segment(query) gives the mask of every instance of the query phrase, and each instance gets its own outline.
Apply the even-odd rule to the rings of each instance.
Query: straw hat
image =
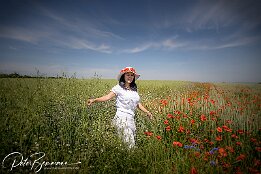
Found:
[[[120,71],[120,72],[117,77],[118,81],[119,81],[122,75],[128,72],[130,72],[134,73],[135,77],[135,81],[136,80],[141,76],[135,72],[137,71],[132,67],[126,67],[124,68]]]

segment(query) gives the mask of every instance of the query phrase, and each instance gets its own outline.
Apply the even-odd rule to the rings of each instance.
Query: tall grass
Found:
[[[261,144],[260,137],[260,97],[261,89],[260,85],[220,84],[197,83],[176,81],[137,81],[142,102],[154,115],[154,121],[149,121],[142,112],[137,111],[136,116],[137,131],[136,135],[137,148],[130,149],[120,140],[111,124],[111,120],[115,114],[114,100],[102,103],[97,103],[87,108],[85,102],[87,98],[95,98],[106,94],[118,81],[110,80],[92,79],[88,80],[72,79],[48,79],[40,78],[38,79],[0,79],[0,106],[1,118],[0,122],[1,140],[0,157],[1,161],[11,152],[21,152],[25,158],[37,152],[42,152],[46,154],[44,161],[66,161],[70,163],[81,162],[78,169],[40,170],[44,173],[148,173],[232,173],[236,171],[245,173],[254,172],[260,172],[260,148]],[[12,169],[17,172],[34,172],[28,167],[19,167]],[[2,167],[0,172],[6,172],[11,169]],[[169,125],[170,130],[166,129]]]

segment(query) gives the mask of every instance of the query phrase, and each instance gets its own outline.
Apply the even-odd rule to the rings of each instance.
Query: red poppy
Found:
[[[162,137],[158,135],[158,136],[155,137],[159,140],[163,139],[162,138]]]
[[[199,152],[195,152],[194,154],[196,157],[200,157],[200,153]]]
[[[257,141],[257,139],[253,138],[251,138],[250,141],[254,143],[258,142]]]
[[[232,153],[234,153],[234,151],[233,147],[227,146],[226,149],[230,151]]]
[[[226,120],[227,125],[228,124],[232,124],[234,122],[231,120]]]
[[[216,117],[212,117],[211,120],[213,121],[217,121],[217,118]]]
[[[192,167],[190,171],[190,174],[197,174],[198,173],[195,167]]]
[[[236,131],[240,134],[243,134],[244,132],[245,131],[240,129]]]
[[[199,144],[198,140],[193,138],[190,138],[190,142],[193,144]]]
[[[231,164],[227,163],[225,163],[222,165],[224,168],[228,168],[231,167]]]
[[[255,150],[259,152],[261,152],[261,147],[255,147]]]
[[[206,117],[203,113],[200,117],[201,121],[206,121]]]
[[[167,118],[173,118],[175,117],[171,114],[167,114]]]
[[[231,137],[237,139],[239,137],[237,135],[233,134],[232,133]]]
[[[232,128],[231,130],[228,126],[224,125],[222,127],[224,130],[228,132],[232,132]]]
[[[236,159],[237,161],[241,161],[245,159],[247,157],[243,154],[240,154]]]
[[[181,111],[177,110],[173,112],[177,115],[181,114]]]
[[[218,127],[217,130],[217,131],[221,133],[222,132],[222,128]]]
[[[241,146],[243,144],[240,142],[236,142],[236,145]]]
[[[177,146],[182,147],[183,146],[182,143],[178,142],[175,142],[174,140],[173,145],[173,146]]]
[[[184,130],[184,127],[180,126],[178,130],[178,132],[184,132],[185,128]]]
[[[254,166],[258,166],[257,167],[261,165],[261,164],[260,160],[259,160],[255,158],[254,161]]]
[[[165,120],[164,123],[166,125],[170,124],[169,123],[168,120]]]
[[[214,145],[214,142],[210,141],[212,142],[209,142],[210,145]]]
[[[215,101],[211,99],[210,101],[214,106],[215,102]]]
[[[165,131],[170,131],[171,129],[170,125],[169,127],[168,125],[165,129],[167,130]]]
[[[160,101],[163,106],[166,106],[168,103],[168,101],[164,99]]]
[[[221,141],[222,139],[222,137],[221,136],[217,136],[216,139],[216,141]]]
[[[226,157],[227,155],[227,153],[225,149],[223,148],[219,148],[218,151],[221,157]]]
[[[216,114],[216,112],[214,111],[210,111],[210,115],[212,116]]]
[[[196,123],[195,122],[195,120],[193,119],[189,122],[192,124]]]
[[[153,135],[153,133],[148,131],[143,133],[149,137]]]

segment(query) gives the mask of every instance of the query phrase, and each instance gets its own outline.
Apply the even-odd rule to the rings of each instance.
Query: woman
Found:
[[[140,102],[140,98],[137,91],[137,86],[135,82],[139,77],[140,75],[137,74],[134,68],[130,67],[125,67],[127,68],[122,69],[119,74],[118,77],[119,84],[113,87],[110,92],[106,95],[99,98],[94,99],[90,99],[86,102],[89,107],[92,103],[97,102],[101,102],[109,100],[114,97],[116,96],[116,105],[117,111],[115,116],[113,120],[113,125],[116,127],[120,137],[128,144],[130,148],[135,146],[135,134],[136,128],[134,119],[135,113],[136,108],[138,107],[141,111],[145,112],[150,119],[152,119],[152,115]]]

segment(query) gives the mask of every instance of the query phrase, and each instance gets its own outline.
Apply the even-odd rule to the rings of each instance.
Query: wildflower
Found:
[[[189,122],[193,125],[195,122],[195,120],[193,119]]]
[[[181,111],[177,110],[173,112],[177,115],[181,114]]]
[[[260,160],[259,160],[255,158],[254,161],[254,166],[258,166],[257,167],[261,165],[261,164]]]
[[[153,135],[153,133],[148,131],[143,133],[149,137]]]
[[[216,162],[212,160],[211,162],[210,160],[210,165],[212,166],[216,166]]]
[[[168,103],[168,101],[163,99],[163,100],[160,101],[163,106],[166,106]]]
[[[211,99],[210,102],[214,105],[215,104],[215,100]]]
[[[213,121],[217,121],[217,118],[213,117],[210,119]]]
[[[170,124],[169,123],[168,120],[165,120],[164,123],[166,125]]]
[[[178,130],[178,132],[184,132],[185,128],[184,130],[184,127],[180,126]]]
[[[238,137],[236,134],[232,134],[231,137],[237,139]]]
[[[250,141],[254,143],[258,142],[257,141],[257,139],[253,138],[251,138]]]
[[[231,164],[227,163],[225,163],[221,166],[223,166],[223,168],[227,168],[231,167]]]
[[[219,149],[220,148],[215,148],[211,149],[209,153],[212,155],[215,154],[213,153]]]
[[[173,118],[175,117],[171,114],[167,114],[167,118]]]
[[[222,126],[222,127],[225,131],[230,132],[232,132],[232,129],[231,129],[225,125]]]
[[[184,145],[184,149],[190,149],[191,147],[192,146]]]
[[[170,131],[171,129],[170,125],[169,127],[168,125],[165,129],[167,130],[165,131]]]
[[[195,152],[194,154],[196,157],[200,157],[200,153],[199,152]]]
[[[241,161],[245,159],[246,156],[244,154],[240,154],[236,159],[237,161]]]
[[[218,127],[217,130],[217,131],[221,133],[222,132],[222,128]]]
[[[198,151],[201,150],[199,149],[192,145],[193,146],[185,145],[184,144],[184,149],[194,149]]]
[[[236,145],[241,146],[243,144],[240,142],[236,142]]]
[[[158,135],[158,136],[155,137],[159,140],[163,139],[162,138],[162,137]]]
[[[222,139],[222,137],[221,136],[217,136],[216,139],[216,141],[221,141]]]
[[[190,171],[190,174],[197,174],[198,173],[195,167],[192,167]]]
[[[234,153],[234,151],[233,147],[227,146],[226,149],[230,151],[232,153]]]
[[[190,138],[190,142],[193,144],[199,144],[198,140],[193,138]]]
[[[210,115],[212,116],[216,114],[216,112],[214,111],[210,111]]]
[[[221,157],[226,157],[227,155],[227,153],[225,149],[223,148],[219,148],[218,151]]]
[[[215,143],[211,141],[210,140],[209,144],[212,145]]]
[[[178,142],[175,142],[174,140],[173,145],[173,146],[177,146],[182,147],[183,146],[182,143]]]
[[[254,168],[249,167],[248,169],[250,173],[256,174],[260,174],[259,170],[258,170]]]
[[[227,125],[228,124],[232,124],[234,122],[230,120],[226,120]]]
[[[255,150],[259,152],[261,152],[261,147],[255,147]]]
[[[243,134],[244,132],[245,131],[240,129],[236,131],[240,134]]]
[[[203,113],[200,117],[201,121],[206,121],[206,117]]]
[[[187,129],[186,132],[186,134],[190,134],[191,133],[189,129]]]

